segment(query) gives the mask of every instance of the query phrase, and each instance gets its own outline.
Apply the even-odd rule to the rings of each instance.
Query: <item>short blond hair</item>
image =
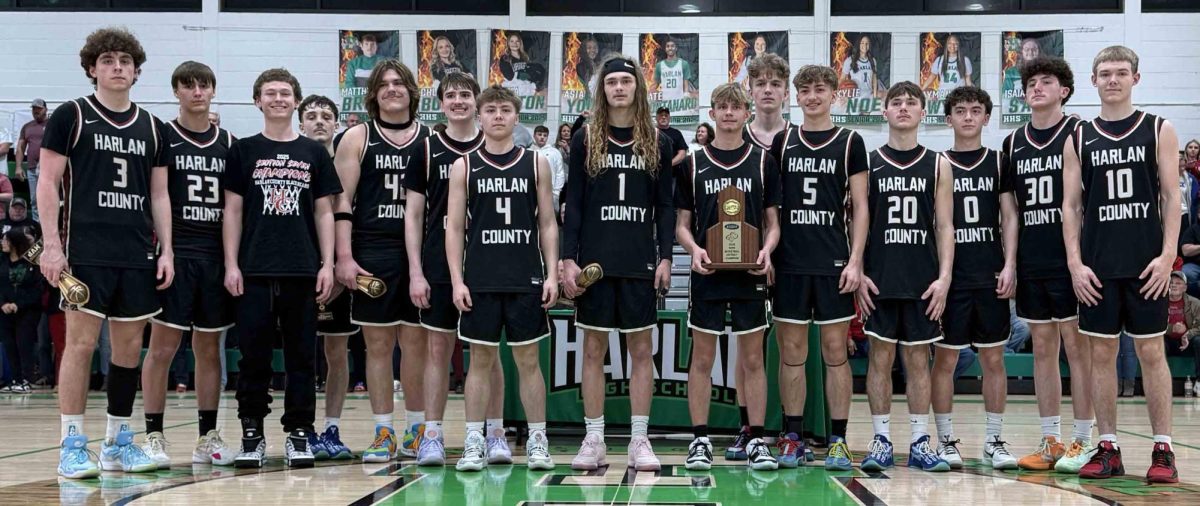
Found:
[[[1130,63],[1132,73],[1137,73],[1139,65],[1139,56],[1131,49],[1121,45],[1114,45],[1105,48],[1098,53],[1094,59],[1093,64],[1093,75],[1097,72],[1099,64],[1109,62],[1126,62]]]
[[[711,96],[710,105],[715,108],[722,103],[735,103],[740,104],[747,108],[751,106],[751,98],[743,87],[738,83],[726,83],[719,86],[712,91]]]

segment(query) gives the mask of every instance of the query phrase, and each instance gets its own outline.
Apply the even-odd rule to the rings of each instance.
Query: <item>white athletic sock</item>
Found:
[[[405,416],[406,423],[405,428],[406,430],[414,426],[425,422],[425,411],[407,411],[406,409]]]
[[[1153,443],[1165,443],[1169,445],[1172,443],[1172,437],[1168,435],[1153,435]]]
[[[380,426],[389,428],[389,429],[393,427],[393,413],[387,413],[385,414],[373,414],[372,417],[375,423],[376,427],[380,427]]]
[[[928,435],[928,414],[910,414],[911,443],[915,443],[920,438]]]
[[[1049,416],[1047,417],[1040,417],[1042,432],[1043,437],[1050,436],[1054,436],[1056,439],[1061,440],[1061,416]]]
[[[545,433],[546,431],[546,422],[531,422],[526,425],[528,425],[529,439],[533,439],[535,435],[540,433],[543,439],[547,437]]]
[[[425,423],[424,438],[440,439],[443,437],[442,426],[443,421],[426,421]]]
[[[60,415],[61,427],[61,437],[63,441],[68,437],[83,434],[83,427],[84,415],[80,414],[81,415]]]
[[[939,441],[954,440],[954,435],[952,413],[935,413],[934,415]]]
[[[501,438],[505,437],[505,430],[504,423],[502,418],[486,419],[486,427],[487,429],[486,436]]]
[[[986,427],[985,431],[986,436],[985,441],[993,441],[999,439],[1002,432],[1003,414],[999,413],[995,413],[985,412],[986,418]]]
[[[1090,443],[1091,440],[1092,429],[1095,424],[1094,418],[1089,420],[1075,420],[1073,424],[1073,439]]]
[[[467,437],[469,440],[471,433],[477,433],[482,437],[484,434],[485,422],[466,422],[466,429]]]
[[[648,437],[648,428],[649,416],[635,416],[631,416],[631,437]]]
[[[584,418],[585,423],[586,435],[598,435],[602,442],[604,438],[605,423],[604,418],[605,417],[601,416],[597,418]]]
[[[872,415],[872,420],[875,434],[883,436],[890,440],[890,415]]]
[[[331,427],[336,427],[340,426],[340,418],[334,417],[326,417],[325,420],[324,430],[328,430]]]
[[[1107,441],[1111,443],[1114,447],[1118,447],[1116,434],[1100,434],[1100,441]]]
[[[107,415],[106,440],[115,440],[119,432],[130,430],[130,425],[131,417],[118,417],[111,415]]]

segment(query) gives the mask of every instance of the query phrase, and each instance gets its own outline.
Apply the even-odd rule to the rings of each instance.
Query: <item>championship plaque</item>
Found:
[[[745,192],[735,186],[728,186],[718,192],[718,223],[707,230],[706,241],[706,251],[711,262],[706,268],[717,270],[751,270],[761,267],[756,263],[760,250],[760,233],[759,229],[745,222]]]

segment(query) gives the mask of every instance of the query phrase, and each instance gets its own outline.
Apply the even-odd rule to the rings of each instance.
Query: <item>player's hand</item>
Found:
[[[557,304],[559,293],[559,284],[557,279],[547,279],[543,284],[542,296],[543,308],[548,310]]]
[[[878,295],[879,290],[870,278],[864,274],[862,277],[861,282],[856,292],[856,296],[860,313],[865,317],[870,315],[875,308],[872,298],[873,295]]]
[[[421,309],[426,309],[430,308],[429,300],[431,296],[431,289],[429,284],[422,274],[411,277],[409,285],[409,295],[412,302],[415,306]]]
[[[374,275],[361,268],[353,258],[349,258],[337,262],[335,268],[336,276],[336,280],[348,288],[354,290],[358,287],[356,278],[360,275],[369,276]]]
[[[659,262],[655,271],[654,284],[655,289],[660,292],[670,290],[672,282],[671,277],[671,261],[666,259],[661,259]]]
[[[1080,263],[1078,266],[1069,266],[1072,282],[1074,292],[1079,301],[1090,307],[1098,304],[1102,297],[1099,291],[1102,287],[1101,283],[1094,273],[1091,268]]]
[[[332,290],[333,286],[336,282],[334,274],[334,270],[332,266],[327,265],[320,268],[317,275],[315,291],[317,295],[316,302],[320,304],[325,304],[332,300],[333,296]]]
[[[860,264],[848,263],[842,270],[839,280],[839,293],[846,294],[856,292],[865,277]]]
[[[457,309],[461,312],[469,312],[472,307],[472,303],[469,290],[465,284],[459,283],[453,285],[452,294],[453,301]]]
[[[764,249],[760,251],[755,263],[760,266],[760,268],[750,270],[749,273],[753,275],[764,275],[773,269],[770,253]]]
[[[705,275],[711,274],[715,271],[704,267],[705,264],[711,264],[711,261],[708,256],[706,251],[702,248],[698,248],[691,254],[691,267],[692,271]]]
[[[160,283],[156,286],[157,290],[163,290],[167,288],[172,284],[175,273],[174,268],[173,253],[167,252],[159,256],[157,263],[157,272],[156,276]]]
[[[1160,255],[1152,260],[1138,277],[1147,281],[1139,291],[1143,295],[1146,300],[1156,300],[1166,295],[1171,271],[1175,260],[1174,255]]]
[[[573,299],[584,293],[586,289],[578,286],[576,281],[581,269],[575,261],[571,259],[565,259],[561,261],[561,277],[564,294],[569,298]]]
[[[939,320],[944,310],[946,297],[949,287],[949,281],[939,278],[930,284],[926,291],[922,294],[921,299],[929,301],[928,307],[926,313],[930,320],[935,321]]]
[[[1175,334],[1184,334],[1187,330],[1186,326],[1181,323],[1177,322],[1171,326],[1171,332]]]
[[[999,274],[996,291],[998,297],[1004,299],[1009,299],[1014,298],[1017,281],[1016,276],[1015,267],[1005,266]]]
[[[51,283],[56,285],[67,266],[61,245],[45,245],[45,249],[39,258],[40,269],[44,277]]]
[[[243,278],[240,269],[234,265],[227,265],[224,280],[224,286],[231,295],[235,297],[240,297],[244,292]]]

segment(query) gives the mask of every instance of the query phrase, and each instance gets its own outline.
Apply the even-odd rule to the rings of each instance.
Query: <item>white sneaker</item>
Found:
[[[487,442],[485,438],[479,432],[469,432],[465,441],[463,454],[456,464],[456,470],[460,472],[478,472],[488,465],[487,450],[486,446]]]
[[[531,470],[552,470],[555,466],[548,450],[548,441],[543,431],[531,432],[529,439],[526,442],[527,467]]]
[[[506,438],[502,437],[488,437],[486,439],[488,464],[513,464],[513,457],[511,449],[507,444]]]
[[[952,440],[945,438],[940,441],[937,451],[938,456],[948,463],[952,469],[961,469],[963,466],[963,460],[957,446],[961,440]]]
[[[170,469],[170,459],[166,452],[166,448],[168,444],[163,433],[158,431],[147,434],[145,443],[142,446],[143,452],[152,460],[156,463],[159,469]]]
[[[985,466],[990,466],[994,469],[999,470],[1018,469],[1018,462],[1016,457],[1011,454],[1006,447],[1006,442],[999,439],[999,436],[994,436],[992,440],[985,442],[982,461]]]
[[[315,462],[314,456],[308,446],[308,433],[303,430],[293,430],[291,434],[285,439],[285,455],[287,466],[293,468],[304,468],[313,467]]]
[[[759,471],[768,471],[777,470],[778,466],[778,462],[770,452],[770,448],[761,437],[750,440],[746,448],[748,465],[754,470]]]
[[[572,461],[571,466],[572,470],[591,471],[607,465],[606,458],[606,445],[600,435],[595,433],[586,435],[577,454]]]
[[[688,454],[685,463],[686,470],[710,470],[712,465],[712,445],[708,437],[696,438],[689,444]]]
[[[644,471],[648,472],[661,470],[661,463],[655,454],[647,437],[643,436],[636,436],[631,438],[627,452],[628,456],[628,467],[634,468],[638,471]]]
[[[214,429],[209,431],[206,435],[200,437],[193,452],[192,463],[209,464],[220,466],[227,466],[232,465],[238,454],[223,441],[218,430]]]

